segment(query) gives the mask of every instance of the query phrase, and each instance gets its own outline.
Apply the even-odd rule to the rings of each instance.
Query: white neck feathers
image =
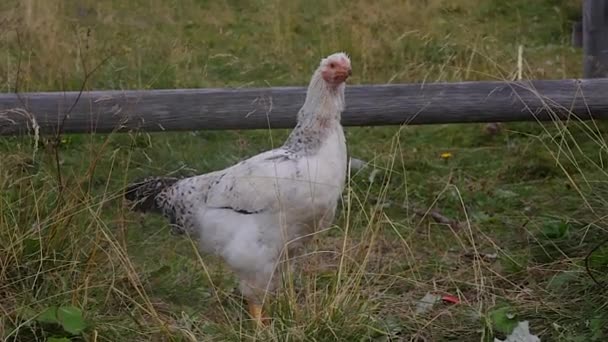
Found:
[[[306,120],[312,117],[327,119],[334,119],[339,121],[341,112],[344,110],[344,96],[345,84],[343,83],[335,87],[327,84],[323,79],[321,73],[321,68],[318,68],[313,75],[308,88],[305,102],[298,115],[298,121]]]

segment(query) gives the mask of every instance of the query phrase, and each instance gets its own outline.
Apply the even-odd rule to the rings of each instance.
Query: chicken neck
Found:
[[[305,102],[298,114],[297,124],[285,142],[284,147],[294,153],[307,155],[314,154],[320,147],[324,140],[332,130],[338,129],[342,129],[340,122],[341,118],[341,113],[344,108],[344,97],[345,83],[334,86],[329,84],[323,80],[320,70],[317,70],[312,78],[307,91]]]

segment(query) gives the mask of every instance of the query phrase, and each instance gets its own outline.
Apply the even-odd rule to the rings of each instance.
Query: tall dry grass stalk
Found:
[[[256,331],[249,323],[240,298],[231,292],[232,278],[217,260],[198,254],[194,243],[170,237],[162,220],[150,219],[143,225],[123,208],[121,189],[133,174],[163,172],[182,160],[203,159],[194,170],[218,168],[256,150],[277,133],[238,135],[254,147],[240,151],[224,142],[214,145],[214,135],[118,135],[77,137],[58,146],[60,181],[52,147],[44,137],[3,139],[0,160],[0,336],[17,340],[44,339],[44,330],[35,317],[48,306],[70,304],[83,309],[90,326],[86,333],[91,340],[344,340],[366,337],[389,340],[484,340],[496,336],[494,309],[507,302],[546,336],[555,337],[585,330],[569,324],[573,317],[589,314],[591,323],[607,299],[585,276],[582,258],[589,241],[605,234],[606,148],[602,122],[582,122],[573,116],[570,121],[509,127],[506,139],[461,148],[454,159],[468,157],[467,162],[449,161],[439,165],[431,154],[472,138],[466,128],[414,128],[350,130],[350,148],[368,159],[370,167],[351,175],[337,224],[317,237],[284,280],[284,290],[268,303],[274,321],[266,331]],[[477,13],[483,5],[510,6],[514,4],[464,0],[323,2],[307,8],[307,2],[262,1],[250,4],[152,1],[145,4],[109,1],[62,2],[27,0],[2,7],[0,43],[8,48],[0,52],[3,91],[80,90],[86,72],[105,58],[112,56],[87,82],[86,89],[301,84],[309,77],[310,63],[327,51],[347,50],[356,62],[354,82],[376,83],[559,77],[574,75],[580,68],[577,54],[566,46],[528,46],[518,59],[517,43],[508,33],[526,29],[515,18],[487,20]],[[568,240],[542,240],[543,221],[528,210],[546,211],[557,188],[546,178],[523,184],[538,190],[522,194],[524,204],[512,205],[501,199],[487,209],[477,196],[497,197],[498,191],[527,181],[508,183],[503,180],[531,158],[520,150],[535,151],[534,157],[547,156],[573,189],[563,203],[577,203],[576,209],[564,208],[562,215],[583,224]],[[416,314],[416,302],[428,292],[455,295],[461,302],[457,305],[438,304],[427,314]],[[567,291],[553,293],[548,284],[566,274]],[[457,224],[435,223],[432,213],[439,208]],[[582,312],[575,310],[586,297],[598,305]],[[479,208],[492,211],[495,217],[479,219]],[[595,258],[594,273],[601,277],[601,259]],[[497,168],[488,150],[506,162]],[[229,157],[215,158],[219,150],[235,152]],[[549,322],[569,327],[557,330]]]

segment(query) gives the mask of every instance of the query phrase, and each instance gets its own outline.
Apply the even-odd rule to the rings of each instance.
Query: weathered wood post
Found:
[[[608,0],[583,0],[583,40],[584,68],[583,72],[584,78],[593,78],[608,77]]]

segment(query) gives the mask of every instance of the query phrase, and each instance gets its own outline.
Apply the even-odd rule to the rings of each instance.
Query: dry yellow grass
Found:
[[[505,311],[531,321],[532,331],[547,340],[601,340],[608,319],[602,312],[607,300],[583,272],[582,259],[594,241],[604,235],[605,151],[603,125],[559,124],[510,124],[502,134],[488,138],[475,126],[360,128],[347,130],[350,152],[371,162],[371,167],[351,177],[337,225],[317,237],[277,300],[270,303],[274,324],[266,331],[255,331],[242,310],[240,298],[231,292],[235,281],[219,261],[198,254],[189,240],[171,237],[163,220],[148,217],[142,224],[122,206],[120,188],[133,177],[148,174],[204,172],[225,166],[283,139],[286,132],[207,132],[65,137],[57,152],[43,136],[35,154],[31,137],[3,138],[0,143],[0,335],[19,341],[68,336],[61,327],[36,323],[36,315],[52,305],[73,305],[83,310],[88,326],[83,338],[93,341],[208,340],[362,340],[395,341],[488,340],[505,335],[511,323]],[[289,85],[304,84],[319,57],[340,49],[350,53],[355,67],[354,83],[428,82],[491,79],[579,77],[580,53],[569,46],[568,20],[576,7],[572,2],[552,0],[526,1],[471,0],[291,1],[76,1],[11,0],[0,4],[0,82],[2,91],[78,90],[86,74],[110,56],[88,79],[85,89],[112,89]],[[460,305],[437,304],[428,314],[416,314],[416,301],[427,292],[457,295]],[[460,223],[452,226],[432,221],[430,209]],[[605,248],[594,256],[593,268],[605,270]],[[523,46],[522,65],[518,67],[518,47]],[[370,183],[370,169],[381,170]]]

